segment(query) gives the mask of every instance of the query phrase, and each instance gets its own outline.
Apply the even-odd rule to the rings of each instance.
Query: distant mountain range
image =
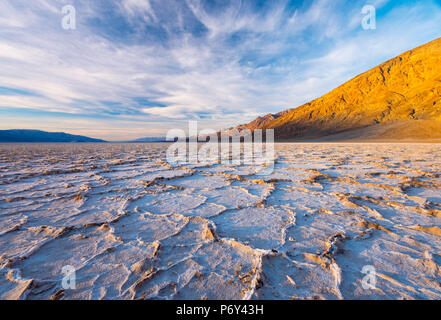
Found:
[[[327,94],[313,101],[294,109],[290,109],[276,114],[270,114],[258,118],[247,124],[235,128],[239,130],[274,129],[277,140],[408,140],[420,140],[441,139],[441,38],[392,59],[369,71],[358,76]]]
[[[37,143],[60,142],[86,142],[90,143],[101,142],[105,142],[104,140],[96,139],[78,135],[73,135],[61,132],[48,132],[37,130],[25,130],[20,129],[16,130],[0,130],[0,142],[33,142]]]
[[[132,142],[166,142],[166,138],[164,137],[144,137],[146,138],[142,138],[131,141]]]

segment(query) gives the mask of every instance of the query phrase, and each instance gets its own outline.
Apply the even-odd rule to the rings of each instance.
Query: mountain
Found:
[[[256,119],[249,123],[249,124],[237,127],[237,129],[242,129],[247,128],[251,130],[259,129],[268,125],[275,120],[286,114],[288,114],[291,110],[292,109],[284,111],[283,111],[276,114],[269,114],[265,116],[256,118]]]
[[[166,140],[166,138],[164,137],[146,137],[144,138],[137,139],[133,141],[130,142],[165,142]]]
[[[106,142],[103,140],[95,139],[83,136],[67,134],[68,133],[59,132],[55,133],[36,130],[27,130],[20,129],[16,130],[0,130],[0,142],[38,142],[42,143],[51,142]]]
[[[358,76],[323,96],[313,101],[294,109],[287,110],[281,113],[260,117],[248,124],[236,128],[240,130],[247,128],[251,130],[260,129],[274,129],[276,139],[281,140],[321,139],[328,140],[363,140],[368,139],[391,140],[414,139],[418,140],[441,139],[441,38],[404,53]]]

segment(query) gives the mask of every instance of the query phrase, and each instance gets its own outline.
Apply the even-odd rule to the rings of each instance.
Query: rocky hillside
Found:
[[[315,100],[295,109],[291,109],[275,115],[268,115],[257,119],[247,125],[239,126],[238,129],[275,129],[276,138],[280,140],[330,137],[334,137],[338,140],[351,139],[441,139],[441,38],[440,38],[388,61],[373,69],[358,76],[327,94]]]

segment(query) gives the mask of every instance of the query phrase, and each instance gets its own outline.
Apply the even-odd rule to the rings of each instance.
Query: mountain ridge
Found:
[[[402,54],[383,63],[363,73],[344,83],[328,93],[297,108],[285,110],[275,115],[271,114],[258,118],[247,124],[236,127],[239,131],[245,129],[274,129],[276,140],[283,140],[326,137],[358,130],[360,134],[370,132],[367,136],[352,137],[351,139],[424,139],[441,139],[441,37]],[[392,126],[396,123],[402,128],[383,136],[384,130],[378,130],[378,134],[371,130],[362,130],[369,128],[379,128],[383,126]],[[434,132],[429,135],[425,134],[420,137],[418,133],[418,127],[424,126],[428,120]],[[345,141],[344,136],[339,137]]]
[[[74,135],[62,132],[48,132],[39,130],[17,129],[11,129],[9,130],[0,130],[0,142],[5,143],[19,143],[21,142],[26,143],[30,142],[37,143],[64,142],[86,142],[92,143],[107,142],[100,139],[96,139],[84,136],[78,135]]]
[[[161,142],[165,142],[167,141],[166,137],[142,137],[144,138],[139,138],[134,140],[130,140],[129,142],[138,143],[144,143]]]

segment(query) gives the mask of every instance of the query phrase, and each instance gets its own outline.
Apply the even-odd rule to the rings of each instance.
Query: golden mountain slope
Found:
[[[260,128],[267,129],[275,129],[275,135],[277,139],[290,139],[328,137],[336,140],[355,139],[387,139],[391,140],[404,139],[441,139],[441,38],[440,38],[392,59],[369,71],[358,76],[320,98],[297,108],[286,111],[276,115],[269,115],[257,119],[247,125],[240,126],[239,129],[248,128],[252,130]]]

